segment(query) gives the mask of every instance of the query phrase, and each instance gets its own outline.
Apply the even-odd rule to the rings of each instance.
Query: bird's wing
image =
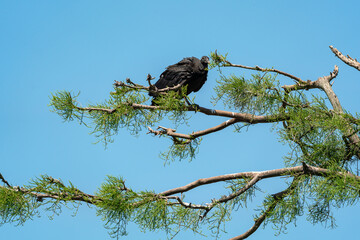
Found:
[[[194,57],[187,57],[189,58],[185,58],[180,61],[177,63],[173,65],[168,66],[167,69],[177,67],[181,67],[185,66],[186,67],[190,67],[194,65]]]
[[[175,68],[177,69],[169,68],[161,74],[159,79],[155,84],[155,86],[159,89],[176,86],[176,85],[181,84],[179,83],[185,84],[188,79],[191,78],[191,72],[187,71],[188,70],[181,69]]]
[[[188,86],[188,93],[193,92],[198,92],[204,84],[206,82],[207,78],[207,73],[205,73],[197,77],[196,81],[192,81],[192,83],[189,83]]]
[[[186,84],[187,82],[192,76],[194,69],[194,64],[193,57],[191,58],[185,58],[179,62],[173,65],[168,66],[165,71],[161,74],[159,79],[155,84],[155,86],[159,89],[176,86],[177,85],[181,83]]]

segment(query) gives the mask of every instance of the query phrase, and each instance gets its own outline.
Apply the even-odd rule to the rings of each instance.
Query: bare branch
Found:
[[[323,82],[325,81],[329,83],[332,80],[338,75],[338,67],[335,65],[333,72],[329,72],[331,73],[327,76],[321,77],[319,78],[315,81],[308,80],[308,81],[300,83],[296,83],[292,85],[285,85],[281,87],[287,92],[299,90],[303,89],[307,90],[311,89],[318,88],[323,90]]]
[[[191,136],[194,138],[200,137],[211,133],[216,132],[221,130],[238,122],[239,122],[239,120],[235,118],[232,118],[218,125],[211,128],[210,128],[200,131],[195,132],[190,135]]]
[[[335,71],[331,72],[328,76],[321,77],[316,80],[315,83],[316,86],[324,91],[328,97],[333,107],[336,112],[343,113],[343,111],[340,103],[339,100],[334,92],[330,83],[330,81],[336,77],[338,73],[338,66],[335,65],[334,70]]]
[[[312,81],[308,80],[308,81],[302,84],[298,83],[292,84],[294,85],[285,85],[281,87],[287,92],[289,92],[299,90],[305,89],[306,90],[317,88],[319,88],[320,87],[316,86],[315,81]]]
[[[236,118],[232,118],[214,127],[191,133],[193,134],[183,134],[174,132],[176,131],[176,130],[159,126],[158,129],[163,129],[161,130],[154,130],[149,127],[148,128],[150,133],[154,134],[155,136],[160,135],[168,135],[168,136],[180,138],[192,140],[199,137],[219,131],[240,121]]]
[[[289,117],[285,115],[278,115],[260,116],[247,113],[240,113],[228,111],[218,110],[205,108],[200,106],[196,109],[189,105],[188,110],[189,111],[196,111],[208,115],[227,117],[231,118],[235,118],[240,122],[244,122],[253,124],[258,123],[264,123],[279,122],[290,119],[289,118]]]
[[[133,83],[128,77],[126,80],[127,84],[121,81],[117,81],[115,80],[114,86],[117,87],[126,87],[132,89],[145,90],[155,95],[165,94],[170,91],[174,91],[179,89],[184,85],[185,81],[185,80],[175,86],[158,89],[153,85],[149,81],[155,78],[152,78],[150,74],[148,74],[147,79],[148,83],[150,84],[149,87]]]
[[[292,79],[299,83],[305,83],[307,82],[295,76],[285,72],[276,69],[270,68],[272,69],[266,68],[262,68],[258,66],[252,67],[247,66],[238,64],[233,64],[226,60],[225,59],[225,63],[224,67],[237,67],[246,69],[259,71],[266,72],[274,72],[283,75]]]
[[[153,86],[151,83],[151,80],[155,79],[155,77],[153,77],[149,74],[147,75],[147,79],[150,89],[152,85]]]
[[[209,210],[209,207],[208,206],[195,204],[183,202],[181,198],[177,196],[161,196],[160,194],[160,198],[169,199],[174,199],[181,205],[186,208],[197,209],[202,209]],[[171,203],[167,205],[172,205]],[[174,202],[173,204],[175,204]]]
[[[151,133],[155,135],[155,136],[159,136],[164,135],[170,136],[172,137],[174,142],[177,143],[186,144],[190,143],[192,139],[190,135],[184,134],[174,133],[177,131],[174,129],[172,129],[160,126],[156,129],[163,129],[161,130],[154,130],[148,126],[149,133]],[[183,142],[180,141],[176,138],[188,139],[187,141]]]
[[[360,71],[360,62],[359,62],[355,59],[354,59],[349,56],[344,56],[342,53],[332,46],[329,46],[329,47],[334,54],[341,60],[346,64],[355,68]]]
[[[360,176],[355,175],[349,172],[333,172],[327,169],[323,168],[315,167],[304,164],[303,165],[294,167],[284,168],[264,171],[258,172],[246,172],[230,174],[223,175],[207,178],[199,179],[195,181],[184,186],[168,190],[161,193],[159,195],[167,196],[175,194],[189,191],[197,187],[204,185],[230,180],[245,178],[254,178],[257,176],[259,180],[276,177],[283,176],[291,176],[295,174],[309,174],[319,176],[326,176],[336,174],[334,175],[352,177],[359,181],[360,181]]]

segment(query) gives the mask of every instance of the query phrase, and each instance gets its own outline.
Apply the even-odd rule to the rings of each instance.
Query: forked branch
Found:
[[[354,178],[360,182],[360,176],[355,175],[349,172],[334,172],[324,168],[320,168],[304,164],[303,165],[294,167],[284,168],[264,171],[256,172],[243,172],[239,173],[229,174],[206,178],[199,179],[195,181],[184,186],[168,190],[159,194],[162,195],[167,196],[175,194],[182,193],[189,191],[200,186],[225,181],[237,179],[244,179],[242,178],[252,179],[256,177],[260,180],[264,179],[277,177],[284,176],[291,176],[295,174],[307,174],[319,176],[329,176],[334,174],[338,176]]]
[[[326,76],[322,77],[319,77],[317,80],[313,81],[309,80],[305,82],[298,82],[292,85],[285,85],[281,87],[287,92],[289,92],[299,90],[303,90],[301,89],[307,90],[316,88],[324,90],[325,86],[325,84],[329,84],[330,86],[330,81],[334,79],[338,74],[338,66],[335,65],[333,72],[330,72],[330,74]]]

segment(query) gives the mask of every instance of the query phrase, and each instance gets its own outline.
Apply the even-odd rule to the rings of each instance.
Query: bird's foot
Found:
[[[187,106],[190,106],[193,110],[194,108],[195,112],[199,111],[200,110],[200,106],[197,104],[189,102],[191,101],[186,97],[184,97],[185,102],[189,105]]]
[[[190,107],[194,109],[196,113],[197,112],[200,111],[200,106],[199,105],[194,103],[195,104],[191,104]]]

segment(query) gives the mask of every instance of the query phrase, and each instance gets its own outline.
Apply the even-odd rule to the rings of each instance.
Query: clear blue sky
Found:
[[[184,57],[208,55],[212,51],[229,52],[229,58],[232,62],[252,66],[274,67],[306,79],[314,80],[329,73],[336,63],[340,69],[334,88],[344,108],[353,112],[359,112],[360,73],[344,64],[334,57],[328,46],[333,45],[346,54],[360,59],[359,1],[291,1],[243,0],[215,1],[211,0],[191,1],[83,1],[10,1],[0,0],[0,72],[1,106],[0,171],[13,185],[22,185],[41,174],[46,174],[72,183],[85,192],[94,193],[107,175],[122,176],[127,180],[127,185],[137,190],[149,189],[158,192],[182,185],[199,178],[244,171],[257,171],[283,167],[282,157],[289,149],[279,143],[275,133],[270,131],[270,126],[255,126],[240,134],[234,133],[231,128],[204,138],[198,157],[192,162],[175,162],[166,167],[158,156],[171,143],[166,139],[155,138],[142,132],[138,137],[131,136],[125,130],[120,131],[114,142],[105,150],[102,144],[93,144],[96,140],[87,128],[76,123],[63,123],[59,117],[48,110],[49,97],[51,93],[60,90],[82,91],[79,99],[83,104],[103,101],[112,89],[113,80],[124,80],[127,76],[136,82],[145,84],[146,75],[159,76],[166,66],[175,63]],[[46,215],[28,222],[23,226],[4,225],[0,229],[0,239],[14,240],[81,239],[111,239],[94,209],[83,205],[75,218],[71,216],[72,212],[65,209],[61,215],[50,221]],[[334,211],[338,226],[334,231],[319,225],[313,226],[305,220],[306,215],[299,219],[296,227],[289,225],[288,234],[282,234],[276,239],[335,239],[344,238],[355,239],[358,234],[359,205]],[[222,234],[222,240],[242,233],[252,225],[253,210],[260,202],[256,202],[247,208],[234,213],[234,220],[225,227],[229,234]],[[208,81],[201,91],[196,94],[197,104],[211,107],[209,102],[219,73],[214,70],[209,73]],[[199,113],[192,119],[191,126],[179,129],[185,133],[200,130],[221,123],[223,119],[205,117]],[[222,195],[221,186],[213,186],[186,195],[200,202]],[[123,239],[166,239],[163,233],[142,233],[134,224],[128,226],[129,235]],[[271,225],[264,230],[260,228],[250,239],[275,239]],[[274,184],[263,183],[265,193],[273,193],[283,189],[282,179],[278,179]],[[202,239],[189,232],[178,234],[178,239]],[[242,70],[236,70],[236,74],[249,74]]]

